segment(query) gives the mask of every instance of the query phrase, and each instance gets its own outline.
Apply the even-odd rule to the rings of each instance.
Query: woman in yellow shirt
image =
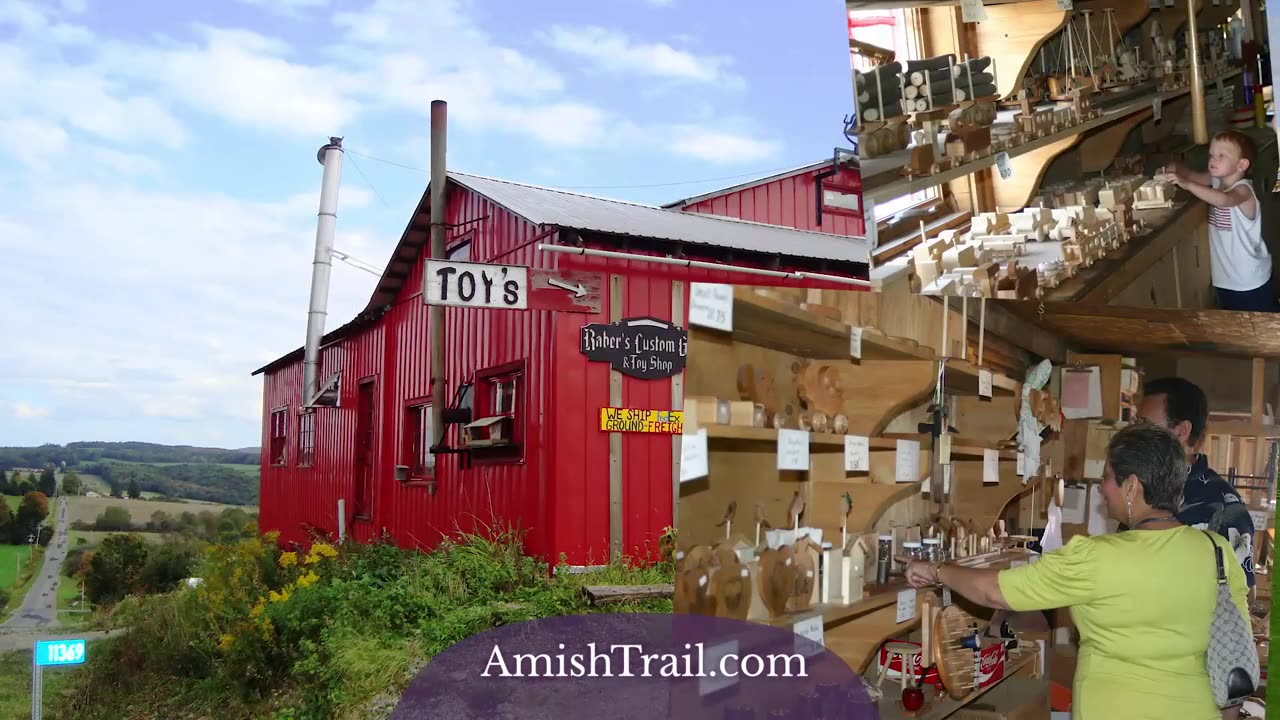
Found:
[[[907,580],[916,587],[939,583],[982,606],[1019,612],[1068,607],[1081,637],[1071,703],[1075,720],[1218,720],[1224,715],[1215,704],[1204,663],[1217,594],[1215,556],[1206,534],[1175,520],[1188,470],[1185,453],[1174,434],[1153,425],[1134,425],[1117,432],[1108,447],[1104,478],[1099,485],[1109,516],[1131,529],[1115,534],[1074,537],[1061,549],[1043,554],[1037,562],[1013,569],[997,570],[913,562],[907,568]],[[1246,580],[1238,563],[1227,563],[1231,595],[1248,623]],[[1233,552],[1226,540],[1214,532],[1208,534],[1229,559]]]

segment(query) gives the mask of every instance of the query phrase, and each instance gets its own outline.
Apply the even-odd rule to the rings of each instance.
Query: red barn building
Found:
[[[683,341],[674,372],[638,373],[601,359],[583,338],[643,324],[668,337],[685,335],[690,282],[852,288],[840,278],[866,278],[869,246],[852,230],[861,219],[827,210],[822,226],[805,219],[803,192],[814,192],[818,164],[796,176],[766,180],[810,187],[779,205],[768,224],[593,197],[452,172],[446,187],[449,260],[524,266],[547,277],[598,278],[598,309],[573,312],[536,309],[445,308],[446,445],[460,450],[466,424],[503,428],[498,444],[473,443],[463,452],[432,455],[427,307],[423,279],[428,244],[430,191],[425,192],[366,308],[355,319],[322,337],[318,373],[334,407],[303,408],[303,348],[253,372],[264,376],[260,527],[302,544],[316,529],[336,538],[340,528],[357,542],[387,537],[401,546],[430,549],[447,536],[511,526],[524,532],[526,550],[553,563],[563,558],[571,565],[601,564],[620,553],[640,560],[656,559],[660,535],[672,524],[679,483],[679,437],[659,432],[602,431],[602,407],[674,411],[682,408]],[[701,267],[699,262],[734,266],[726,269]]]

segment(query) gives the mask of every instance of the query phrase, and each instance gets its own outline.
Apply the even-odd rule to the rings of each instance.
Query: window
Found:
[[[470,249],[471,241],[468,239],[454,245],[453,247],[447,250],[446,255],[447,260],[463,262],[471,260]]]
[[[434,477],[435,463],[435,455],[429,451],[434,439],[432,408],[431,402],[419,402],[408,405],[405,432],[405,452],[410,479],[425,479]]]
[[[272,466],[285,466],[287,461],[286,457],[287,451],[286,441],[287,437],[287,408],[281,408],[272,411],[271,418],[270,461]]]
[[[524,361],[477,371],[474,383],[475,395],[473,417],[477,423],[485,418],[502,417],[509,418],[510,444],[503,446],[473,449],[473,458],[482,462],[486,460],[503,461],[519,461],[523,459],[523,450],[526,391],[524,380]]]
[[[312,467],[314,462],[315,430],[315,411],[305,411],[299,417],[298,467]]]
[[[924,55],[921,41],[913,25],[918,16],[915,11],[906,9],[848,11],[849,38],[894,51],[897,60],[918,59]],[[882,226],[896,214],[941,197],[940,190],[936,186],[876,204],[872,213],[878,225]],[[874,61],[851,50],[851,66],[860,71],[868,70],[875,65]],[[824,199],[824,203],[833,204],[830,199]]]

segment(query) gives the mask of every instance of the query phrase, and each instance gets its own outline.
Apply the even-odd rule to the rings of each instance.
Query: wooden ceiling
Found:
[[[1075,350],[1135,354],[1169,353],[1206,355],[1223,355],[1280,359],[1280,313],[1250,313],[1208,310],[1153,309],[1070,303],[1046,303],[1002,300],[994,302],[1004,309],[1057,336]]]

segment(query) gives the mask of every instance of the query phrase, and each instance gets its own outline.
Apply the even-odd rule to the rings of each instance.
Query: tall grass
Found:
[[[202,585],[164,595],[125,599],[104,621],[126,632],[97,644],[88,666],[69,681],[59,697],[59,714],[83,720],[162,717],[295,720],[380,717],[391,710],[407,682],[434,655],[465,638],[490,628],[542,617],[589,612],[671,612],[669,599],[646,600],[599,608],[591,607],[581,594],[583,585],[671,583],[670,563],[638,567],[622,561],[588,574],[552,574],[546,564],[524,555],[519,537],[507,531],[491,538],[470,534],[426,554],[385,544],[346,544],[332,557],[285,556],[269,537],[211,549],[201,568]]]

